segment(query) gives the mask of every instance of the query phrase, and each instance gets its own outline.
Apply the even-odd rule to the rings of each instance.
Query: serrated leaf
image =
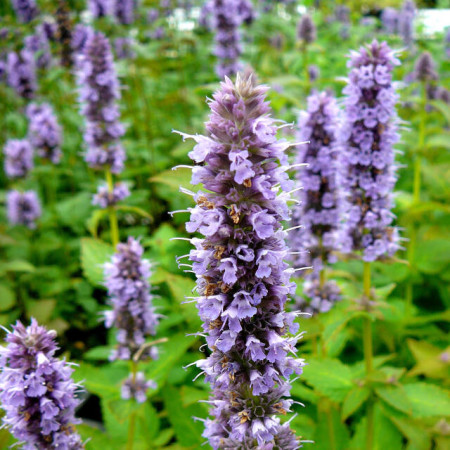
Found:
[[[110,245],[102,241],[90,238],[85,238],[81,240],[81,263],[83,270],[83,272],[87,279],[95,286],[103,286],[104,281],[103,266],[105,262],[109,261],[114,252],[113,247]]]
[[[379,387],[375,389],[377,395],[387,403],[393,407],[407,414],[411,414],[412,410],[412,406],[402,386],[387,386],[385,387]]]
[[[431,344],[425,341],[417,341],[409,338],[407,341],[408,346],[412,353],[417,363],[408,373],[408,376],[415,376],[423,374],[431,378],[442,378],[444,379],[448,377],[448,365],[442,357],[445,352],[450,353],[450,348],[442,349]]]
[[[435,417],[450,416],[450,399],[448,391],[445,390],[435,385],[417,382],[405,385],[404,387],[407,396],[412,406],[412,412],[415,417]]]
[[[346,396],[354,386],[352,379],[352,374],[350,368],[339,361],[335,359],[324,359],[308,358],[308,365],[304,368],[304,372],[302,376],[307,382],[320,392],[332,400],[340,402],[343,401]]]
[[[342,421],[344,421],[360,408],[362,404],[366,401],[370,394],[370,390],[366,387],[361,387],[357,386],[348,393],[344,400],[342,407],[341,415]]]
[[[431,448],[431,438],[428,432],[421,427],[417,422],[418,421],[413,421],[393,415],[389,415],[388,417],[399,430],[408,440],[410,445],[407,447],[409,448],[418,450]]]

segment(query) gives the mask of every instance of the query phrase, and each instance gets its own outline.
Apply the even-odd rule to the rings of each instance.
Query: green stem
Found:
[[[133,449],[135,429],[136,423],[136,414],[134,410],[131,414],[130,419],[128,431],[127,443],[126,450],[131,450]],[[138,363],[133,360],[131,362],[131,366],[132,382],[134,385],[137,373]],[[136,401],[134,400],[129,400],[132,401]]]
[[[373,353],[372,330],[372,322],[370,317],[366,317],[364,320],[363,341],[365,366],[366,370],[366,377],[373,371]],[[373,399],[371,395],[367,402],[367,425],[366,446],[366,450],[372,450],[373,446],[374,423],[373,418]],[[364,262],[363,275],[363,293],[365,298],[364,300],[368,302],[370,301],[371,277],[371,262]]]
[[[116,248],[119,241],[119,229],[115,206],[110,206],[112,207],[108,207],[108,212],[110,224],[111,232],[111,237],[112,243],[114,248]],[[109,168],[105,172],[106,179],[109,193],[113,193],[114,186],[113,177]]]
[[[333,420],[331,406],[330,404],[326,413],[327,417],[328,433],[329,436],[330,450],[335,450],[337,449],[334,430],[333,424]]]
[[[306,84],[305,90],[307,95],[309,94],[310,90],[310,80],[308,66],[308,46],[307,44],[303,44],[302,49],[303,57],[304,73]]]
[[[320,270],[319,275],[319,285],[321,289],[324,287],[326,281],[326,277],[325,270],[324,268]]]

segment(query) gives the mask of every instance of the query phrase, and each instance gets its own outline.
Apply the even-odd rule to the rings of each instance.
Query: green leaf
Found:
[[[90,217],[87,222],[87,228],[94,238],[98,238],[98,227],[100,222],[103,218],[107,216],[109,210],[105,209],[98,209],[94,211]]]
[[[117,205],[115,210],[133,213],[137,214],[148,219],[152,220],[154,218],[148,212],[141,208],[135,206],[123,205]]]
[[[357,386],[349,392],[345,398],[342,406],[341,417],[342,421],[344,421],[360,408],[362,404],[366,401],[371,391],[366,387],[361,387]]]
[[[425,341],[417,341],[409,338],[407,341],[408,346],[412,353],[417,363],[408,373],[408,376],[426,375],[431,378],[444,379],[448,378],[448,365],[442,357],[445,352],[450,353],[450,347],[443,349],[435,346]]]
[[[109,360],[109,358],[112,352],[112,348],[109,346],[99,346],[91,349],[85,353],[84,352],[83,358],[87,360],[95,360],[100,361],[104,360],[105,361]]]
[[[404,387],[407,396],[412,405],[412,412],[415,417],[433,417],[450,416],[450,399],[448,391],[445,390],[435,385],[417,382],[405,385]]]
[[[334,409],[329,409],[328,411],[319,413],[318,420],[318,424],[314,436],[314,449],[321,450],[328,450],[332,449],[339,450],[347,450],[349,439],[349,432],[346,426],[341,422],[338,411]]]
[[[352,374],[350,368],[338,360],[334,359],[327,359],[308,358],[308,365],[304,368],[304,372],[302,376],[306,381],[320,392],[331,399],[339,402],[343,401],[354,385],[352,381]]]
[[[0,284],[0,311],[5,311],[10,309],[15,305],[15,301],[16,299],[14,291],[9,287],[4,284]]]
[[[204,417],[206,414],[199,404],[181,407],[182,401],[179,391],[175,388],[167,385],[163,390],[162,395],[163,393],[164,402],[168,415],[170,421],[177,437],[178,442],[184,447],[195,449],[201,448],[201,444],[204,442],[204,438],[201,436],[204,428],[202,423],[194,420],[194,417]]]
[[[393,407],[407,414],[411,414],[412,410],[412,406],[407,396],[405,391],[402,386],[387,386],[385,387],[380,387],[375,389],[378,396],[387,403]]]
[[[412,421],[409,419],[393,415],[389,415],[389,418],[398,429],[408,440],[410,445],[408,447],[409,450],[418,450],[431,448],[431,438],[428,432],[421,427],[416,421]]]
[[[35,267],[33,265],[26,261],[22,260],[13,260],[9,261],[0,263],[0,274],[3,274],[9,272],[33,272],[35,271]]]
[[[84,274],[91,283],[96,286],[103,286],[104,279],[103,270],[103,264],[109,260],[114,252],[113,247],[110,245],[102,241],[90,238],[85,238],[81,240],[81,263]]]
[[[419,270],[427,274],[437,274],[441,272],[450,261],[450,241],[443,239],[436,239],[432,240],[422,240],[417,243],[416,254],[421,256],[417,259],[416,263]]]

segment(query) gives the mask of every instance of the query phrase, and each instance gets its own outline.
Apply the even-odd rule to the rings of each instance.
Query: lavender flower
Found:
[[[26,50],[34,54],[36,62],[36,66],[41,69],[44,69],[49,67],[51,63],[51,55],[49,42],[43,27],[42,26],[38,26],[35,33],[29,36],[25,37],[24,41]]]
[[[108,16],[112,14],[115,6],[113,2],[115,0],[89,0],[88,3],[89,10],[94,18],[99,18]],[[120,1],[122,0],[117,0]]]
[[[312,315],[322,314],[329,311],[335,303],[341,300],[341,290],[335,281],[331,280],[327,281],[321,286],[319,279],[309,279],[304,282],[303,289],[304,297],[298,298],[295,305],[296,309],[303,311]]]
[[[335,251],[339,250],[338,241],[338,235],[342,202],[337,178],[340,168],[338,157],[341,150],[337,140],[338,118],[339,111],[334,98],[326,92],[312,94],[308,99],[308,110],[300,113],[298,124],[299,131],[298,142],[310,142],[299,146],[296,160],[296,164],[307,164],[306,168],[301,166],[297,173],[298,183],[303,189],[298,192],[298,198],[301,202],[299,207],[295,208],[293,216],[293,225],[303,227],[290,232],[290,246],[294,251],[299,253],[294,259],[296,266],[314,267],[313,273],[307,275],[308,279],[316,279],[326,264],[336,262]]]
[[[286,297],[295,290],[295,284],[289,281],[292,271],[284,261],[289,253],[284,241],[286,233],[281,226],[281,221],[289,219],[287,204],[288,193],[276,194],[278,184],[283,189],[290,189],[292,185],[285,172],[287,142],[276,138],[278,128],[270,115],[270,109],[265,97],[268,87],[255,85],[252,75],[242,76],[238,73],[235,85],[227,78],[210,102],[211,114],[206,126],[209,135],[184,136],[195,139],[197,144],[189,155],[198,165],[193,168],[192,184],[203,184],[205,191],[195,195],[196,205],[186,226],[188,233],[199,232],[203,237],[190,240],[195,247],[190,256],[197,279],[197,305],[211,355],[197,362],[214,389],[211,400],[213,420],[205,420],[205,435],[213,448],[272,448],[280,439],[286,444],[282,449],[289,450],[300,448],[300,444],[291,431],[282,427],[276,415],[288,413],[293,402],[289,398],[289,377],[293,372],[301,373],[303,362],[293,357],[298,336],[287,338],[285,332],[298,333],[298,324],[294,323],[295,313],[285,313]]]
[[[71,42],[71,47],[75,53],[83,53],[85,49],[87,41],[92,35],[94,31],[91,27],[81,24],[77,24],[74,28],[72,35]]]
[[[381,21],[384,29],[387,33],[392,34],[396,33],[398,27],[399,15],[398,11],[394,8],[390,7],[387,7],[383,9],[381,16]]]
[[[155,382],[151,380],[146,380],[143,372],[137,372],[134,377],[132,374],[126,379],[122,385],[121,392],[121,397],[126,400],[133,398],[139,403],[142,403],[146,401],[146,393],[149,388],[156,389],[157,386]]]
[[[316,81],[319,78],[320,74],[320,69],[315,65],[310,65],[309,64],[308,69],[309,80],[312,82]]]
[[[344,251],[363,250],[363,260],[368,262],[388,256],[392,256],[399,247],[397,230],[391,226],[393,215],[391,211],[393,204],[392,191],[396,181],[393,146],[398,140],[396,106],[397,96],[392,79],[393,67],[399,64],[394,53],[385,42],[381,43],[375,41],[358,52],[352,52],[348,64],[350,71],[348,83],[344,90],[346,107],[341,139],[345,151],[343,155],[344,175],[342,182],[347,192],[348,210],[342,241]]]
[[[414,69],[414,79],[417,81],[428,82],[433,81],[437,81],[438,77],[436,70],[436,65],[430,53],[425,51],[417,58]]]
[[[114,0],[114,13],[116,18],[121,24],[128,25],[132,24],[134,20],[134,16],[135,0]]]
[[[39,200],[35,191],[31,191],[21,192],[14,190],[8,192],[6,201],[7,205],[7,210],[8,220],[11,225],[24,225],[31,229],[37,228],[35,222],[41,215],[41,209]]]
[[[71,379],[72,369],[68,363],[55,357],[55,352],[58,348],[55,342],[56,332],[38,325],[37,320],[33,319],[27,328],[19,321],[12,327],[13,331],[8,333],[6,337],[7,347],[0,347],[0,403],[6,414],[3,419],[4,425],[8,427],[15,438],[24,443],[25,449],[53,449],[80,450],[84,447],[73,425],[81,422],[74,417],[74,412],[79,402],[74,396],[78,387]]]
[[[133,48],[134,42],[132,38],[124,37],[119,37],[114,40],[114,46],[117,58],[118,59],[131,59],[135,58],[136,54]]]
[[[36,76],[36,68],[33,53],[26,50],[23,50],[19,52],[10,52],[7,57],[6,67],[8,84],[15,90],[17,94],[26,99],[30,99],[33,98],[37,89]]]
[[[4,149],[4,153],[5,157],[4,162],[4,168],[6,175],[10,178],[24,178],[34,166],[33,157],[33,150],[28,140],[24,139],[11,139],[6,142]]]
[[[94,205],[96,205],[103,209],[114,206],[120,201],[128,197],[130,194],[128,187],[125,183],[118,182],[115,185],[112,192],[109,192],[108,186],[103,185],[98,188],[97,194],[94,195],[92,203]]]
[[[297,31],[297,35],[299,40],[306,44],[310,44],[316,40],[316,28],[311,18],[308,14],[304,14],[301,18],[298,24]]]
[[[398,29],[399,33],[403,40],[405,44],[409,47],[413,44],[414,40],[414,21],[416,12],[415,9],[415,4],[413,0],[405,0],[400,11],[398,21]]]
[[[111,359],[118,359],[129,360],[133,358],[144,343],[147,336],[154,335],[159,317],[152,305],[152,297],[148,280],[151,274],[151,266],[148,260],[142,259],[143,249],[138,241],[130,237],[127,242],[118,244],[117,249],[110,262],[104,265],[105,284],[108,290],[108,295],[114,310],[105,312],[105,326],[109,328],[115,326],[118,330],[117,335],[118,347],[111,356]],[[153,359],[157,358],[157,348],[152,346],[142,352],[141,358],[149,357]]]
[[[123,169],[125,158],[125,153],[118,139],[124,134],[124,128],[119,121],[120,113],[116,102],[120,97],[119,85],[113,63],[113,59],[108,39],[102,33],[96,32],[87,38],[85,50],[79,57],[78,77],[79,95],[82,106],[82,113],[86,119],[86,128],[84,136],[88,148],[85,159],[89,166],[95,169],[110,168],[113,173],[120,173]]]
[[[41,158],[47,159],[53,163],[58,164],[61,158],[61,151],[60,147],[62,138],[61,133],[61,128],[58,123],[52,107],[48,104],[39,104],[32,103],[27,108],[27,116],[30,121],[29,128],[29,138],[31,144]]]
[[[27,23],[31,21],[38,15],[39,11],[35,0],[12,0],[12,5],[19,20],[24,23]]]

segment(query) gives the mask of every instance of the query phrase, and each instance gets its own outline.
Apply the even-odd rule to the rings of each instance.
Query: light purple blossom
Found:
[[[316,28],[314,23],[311,18],[308,14],[304,14],[301,18],[298,24],[297,29],[297,38],[305,44],[310,44],[316,40]]]
[[[397,32],[399,19],[399,12],[395,8],[387,7],[382,10],[381,16],[381,20],[384,30],[387,32],[385,33],[394,34]]]
[[[113,14],[115,0],[88,0],[88,6],[90,12],[94,18],[99,18],[108,16]]]
[[[123,169],[126,156],[119,139],[124,133],[124,127],[119,121],[120,113],[117,101],[120,97],[119,84],[113,62],[113,57],[108,39],[101,32],[96,32],[89,36],[83,53],[79,55],[77,78],[79,89],[79,97],[82,104],[81,111],[86,120],[86,128],[84,134],[84,138],[87,146],[86,161],[91,168],[98,169],[110,168],[113,173],[120,173]]]
[[[138,372],[133,376],[132,374],[123,382],[121,390],[121,397],[126,400],[133,398],[139,403],[142,403],[146,401],[146,394],[148,389],[156,389],[157,386],[155,382],[151,380],[146,380],[145,376],[143,372]]]
[[[301,373],[303,362],[296,358],[296,348],[298,324],[294,323],[295,313],[285,313],[285,305],[296,286],[290,280],[291,271],[285,261],[288,253],[281,221],[289,219],[289,211],[286,204],[289,194],[277,194],[275,185],[290,191],[293,184],[286,176],[287,157],[285,151],[289,146],[288,142],[276,138],[278,127],[275,120],[271,118],[269,104],[265,100],[268,87],[256,85],[251,75],[238,75],[234,85],[227,77],[210,102],[211,114],[206,124],[207,136],[184,136],[194,139],[197,144],[188,156],[198,164],[193,170],[192,184],[202,183],[204,190],[195,195],[196,205],[191,211],[191,219],[186,225],[187,232],[199,232],[204,237],[190,240],[195,247],[189,254],[197,280],[197,305],[211,355],[197,363],[214,389],[210,400],[212,420],[205,420],[205,435],[213,448],[272,448],[278,442],[284,442],[283,450],[299,449],[300,443],[290,430],[281,426],[277,415],[289,412],[293,401],[289,399],[289,378],[292,373]],[[294,337],[285,337],[288,329]]]
[[[150,290],[149,280],[151,273],[151,266],[148,260],[142,259],[143,249],[138,241],[130,237],[127,242],[118,244],[116,252],[108,263],[104,264],[105,285],[108,291],[109,300],[114,309],[105,312],[105,324],[107,328],[113,327],[117,328],[117,338],[118,346],[111,356],[111,359],[131,360],[145,342],[145,338],[155,334],[159,316],[152,305],[152,297]],[[158,356],[156,347],[152,346],[142,352],[141,359],[149,358],[154,359]]]
[[[10,178],[24,178],[34,166],[33,155],[33,150],[30,142],[26,139],[11,139],[6,142],[4,149],[4,168],[6,175]]]
[[[14,190],[8,192],[6,201],[7,205],[7,212],[8,220],[11,225],[23,225],[31,229],[36,228],[36,221],[41,215],[41,206],[36,192],[32,191],[21,192]]]
[[[26,99],[29,99],[33,98],[37,89],[36,74],[36,67],[33,53],[25,49],[18,52],[10,52],[7,57],[6,66],[8,84],[15,90],[17,94]]]
[[[88,40],[95,31],[90,27],[82,24],[77,24],[74,28],[72,35],[71,42],[71,47],[75,53],[80,53],[84,52],[86,44]]]
[[[35,33],[29,36],[25,37],[24,41],[26,50],[34,54],[36,62],[36,66],[41,69],[48,68],[51,64],[52,59],[51,55],[49,42],[46,34],[42,25],[41,25],[36,28]]]
[[[405,45],[409,47],[413,44],[414,40],[414,22],[416,14],[416,9],[415,4],[413,0],[405,0],[399,13],[398,24],[398,31],[403,40]]]
[[[436,65],[431,55],[428,51],[424,51],[426,52],[421,53],[417,59],[414,68],[414,72],[413,76],[416,81],[428,82],[432,82],[438,80],[438,75],[436,71]]]
[[[39,10],[36,4],[36,0],[12,0],[12,5],[18,18],[20,22],[27,23],[31,21],[39,14]]]
[[[114,186],[113,191],[109,192],[108,186],[106,185],[99,186],[97,193],[94,195],[93,199],[92,204],[104,209],[116,205],[120,201],[128,197],[130,193],[128,186],[122,182],[117,182]]]
[[[29,122],[29,139],[31,144],[39,156],[48,160],[55,164],[59,164],[62,155],[60,147],[62,139],[61,132],[61,128],[58,123],[52,107],[48,103],[40,104],[33,103],[28,106],[26,111]]]
[[[114,12],[115,16],[119,23],[126,25],[130,25],[134,22],[134,18],[135,0],[114,0]]]
[[[3,422],[17,440],[23,443],[23,449],[45,449],[80,450],[84,447],[74,427],[80,421],[73,415],[79,402],[75,395],[78,388],[71,379],[73,370],[65,360],[58,359],[54,355],[58,348],[55,342],[56,332],[38,325],[37,320],[33,319],[27,328],[19,321],[12,327],[13,331],[8,333],[6,337],[7,346],[0,348],[0,403],[5,412]]]
[[[296,301],[295,308],[302,311],[310,314],[314,316],[315,315],[327,312],[333,307],[335,303],[341,300],[341,290],[335,281],[331,280],[326,281],[321,287],[319,279],[312,279],[304,281],[303,290],[304,297],[299,297]]]
[[[117,59],[131,59],[135,58],[136,54],[132,47],[135,45],[134,39],[127,37],[119,37],[114,40],[114,47]]]
[[[344,166],[342,183],[346,191],[347,198],[346,219],[343,235],[341,241],[344,252],[362,250],[364,261],[372,261],[394,255],[399,247],[397,229],[392,226],[394,216],[391,210],[393,206],[392,191],[396,181],[396,168],[394,160],[394,146],[399,138],[397,130],[397,117],[395,106],[398,98],[392,78],[393,68],[400,63],[386,43],[373,42],[369,46],[361,48],[359,52],[352,51],[348,63],[350,70],[348,82],[343,92],[346,96],[345,103],[345,117],[341,132],[341,141],[344,151],[342,161]]]

